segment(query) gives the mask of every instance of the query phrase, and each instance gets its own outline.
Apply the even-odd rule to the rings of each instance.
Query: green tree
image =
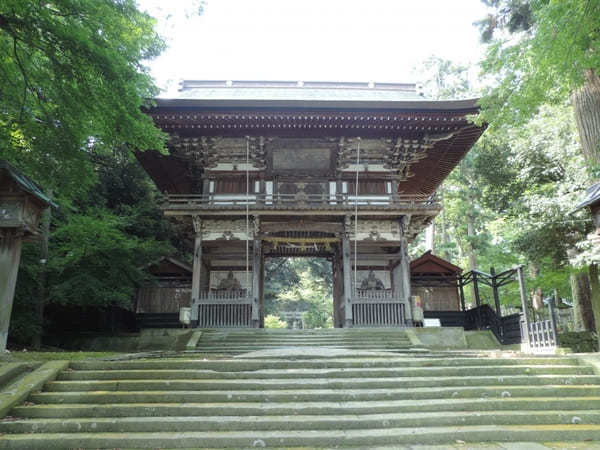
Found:
[[[541,106],[548,103],[559,104],[570,98],[573,106],[582,152],[592,176],[597,176],[600,164],[600,57],[598,50],[600,43],[600,3],[594,0],[484,0],[495,12],[480,22],[483,39],[490,43],[486,57],[482,65],[484,72],[493,80],[492,87],[483,99],[481,120],[487,121],[494,128],[500,128],[509,124],[522,124],[536,115]],[[600,323],[600,289],[589,290],[588,275],[579,273],[572,276],[581,280],[572,280],[574,299],[580,294],[584,300],[587,295],[583,292],[591,292],[595,304],[593,309],[596,321]],[[592,286],[599,286],[595,252],[588,252],[589,259],[578,262],[589,265],[588,270]]]
[[[0,117],[0,157],[11,161],[56,195],[93,184],[93,173],[86,156],[89,152],[120,147],[125,143],[134,149],[163,148],[163,133],[153,126],[152,120],[141,110],[158,93],[142,61],[158,56],[164,47],[163,42],[154,30],[155,19],[137,10],[134,0],[63,0],[43,1],[4,0],[0,5],[0,81],[3,113]]]
[[[265,328],[274,328],[283,329],[287,328],[287,324],[286,322],[281,320],[280,317],[275,315],[270,314],[265,316]]]
[[[493,79],[494,85],[482,100],[482,119],[495,127],[510,123],[523,123],[534,116],[542,105],[549,103],[561,103],[570,96],[573,101],[579,136],[586,159],[597,166],[600,162],[600,79],[597,74],[600,67],[600,55],[598,51],[600,44],[600,3],[594,0],[484,0],[495,12],[480,22],[482,38],[489,43],[486,57],[482,64],[483,71]]]
[[[155,22],[152,17],[137,10],[134,0],[55,0],[40,2],[29,0],[6,0],[0,4],[0,96],[2,100],[2,113],[0,117],[0,158],[9,160],[38,182],[50,196],[64,208],[72,208],[73,199],[85,197],[85,191],[96,183],[96,170],[91,157],[118,149],[163,149],[164,134],[153,125],[152,121],[142,110],[158,92],[143,62],[158,55],[165,45],[154,29]],[[38,322],[42,322],[44,305],[49,292],[47,266],[43,264],[37,269],[37,306]],[[52,211],[47,209],[43,222],[39,261],[48,262]]]

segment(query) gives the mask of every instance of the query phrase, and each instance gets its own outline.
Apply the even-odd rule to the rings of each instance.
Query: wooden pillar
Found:
[[[260,328],[264,328],[264,320],[265,316],[264,307],[264,289],[265,267],[265,263],[264,248],[261,248],[260,272],[259,293],[260,315]]]
[[[516,268],[519,285],[520,294],[522,305],[524,324],[524,329],[522,329],[522,342],[527,343],[529,342],[529,327],[530,321],[529,317],[527,296],[524,277],[523,270],[523,266],[519,266]]]
[[[344,293],[344,327],[348,328],[353,326],[353,319],[351,303],[351,298],[353,295],[353,290],[351,276],[352,267],[351,260],[351,256],[349,236],[349,222],[347,219],[346,224],[346,228],[342,238],[342,249],[343,271]]]
[[[193,260],[192,283],[192,289],[191,296],[192,300],[191,305],[192,310],[191,313],[191,318],[193,322],[199,322],[199,303],[201,284],[202,262],[202,234],[201,230],[202,226],[202,222],[199,216],[193,216],[193,225],[195,234]]]
[[[406,235],[410,224],[410,216],[404,216],[400,222],[400,229],[401,233],[400,240],[400,260],[395,277],[399,277],[400,279],[398,283],[401,287],[398,293],[401,297],[406,306],[405,310],[406,314],[406,320],[410,323],[413,317],[412,310],[410,275],[410,262],[408,252],[408,243]]]
[[[480,309],[481,304],[479,290],[478,281],[478,277],[477,272],[473,271],[472,270],[473,284],[473,290],[475,298],[476,305],[477,311],[477,329],[481,329],[482,324],[481,311],[481,307]]]
[[[492,284],[493,295],[495,303],[496,313],[499,319],[502,317],[502,314],[500,302],[498,288],[496,280],[496,276],[495,269],[491,266],[490,271],[490,272]]]
[[[503,338],[504,334],[503,324],[502,317],[502,313],[499,296],[498,287],[496,279],[496,273],[494,267],[490,267],[490,271],[492,287],[493,295],[495,304],[496,314],[498,318],[499,330],[498,330],[501,337]]]
[[[20,261],[22,238],[19,234],[8,232],[0,236],[0,352],[5,352],[13,303],[15,289]]]
[[[260,220],[258,216],[254,216],[254,232],[253,249],[252,272],[252,316],[253,326],[256,328],[260,327],[261,320],[260,313],[260,280],[262,269],[261,265],[262,249],[262,240],[256,238],[259,233]],[[251,238],[247,235],[247,239]]]
[[[334,315],[334,327],[341,328],[344,326],[345,316],[345,305],[344,290],[343,269],[342,252],[338,243],[334,248],[334,253],[332,262],[333,284],[333,301],[334,305],[333,309]]]
[[[461,307],[463,312],[466,311],[465,298],[464,289],[463,278],[461,274],[458,280],[458,284],[460,297]]]

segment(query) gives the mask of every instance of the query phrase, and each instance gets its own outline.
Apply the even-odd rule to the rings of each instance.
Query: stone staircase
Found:
[[[253,351],[277,348],[294,348],[303,347],[347,349],[377,351],[402,351],[411,349],[411,342],[405,331],[401,329],[384,328],[378,329],[351,328],[351,329],[290,330],[286,329],[254,329],[206,330],[202,331],[202,338],[198,341],[197,349],[203,353],[240,354]]]
[[[293,347],[295,337],[287,334],[278,335],[285,345],[277,345],[272,339],[274,332],[264,333],[262,343],[244,341],[246,331],[209,332],[198,353],[183,354],[178,357],[114,361],[93,360],[73,362],[38,393],[32,393],[25,404],[12,409],[10,418],[0,421],[0,449],[117,448],[214,448],[289,447],[321,448],[340,447],[398,447],[419,445],[462,446],[469,448],[492,448],[487,443],[541,442],[533,448],[565,448],[579,441],[578,448],[600,448],[600,377],[573,357],[532,357],[511,353],[411,351],[403,346],[398,353],[354,349],[354,345],[376,350],[392,345],[381,331],[368,332],[361,340],[361,333],[307,333],[306,345]],[[241,348],[261,348],[239,356],[203,354],[205,350],[223,351],[215,344],[226,342]],[[397,340],[407,347],[406,336]]]

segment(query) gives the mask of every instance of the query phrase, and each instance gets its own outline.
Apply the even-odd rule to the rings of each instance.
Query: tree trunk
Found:
[[[598,329],[600,324],[600,285],[598,269],[598,264],[591,264],[588,268],[588,273],[590,282],[591,294],[591,304],[593,312],[594,322],[596,326],[597,337],[599,341],[599,349],[600,347],[600,333]]]
[[[39,325],[38,332],[32,337],[32,347],[38,351],[41,347],[44,323],[44,310],[47,299],[47,266],[49,251],[48,251],[50,227],[52,216],[52,208],[48,207],[44,211],[42,216],[40,252],[40,267],[38,291],[38,295],[37,302],[35,306],[36,318]],[[48,195],[51,199],[53,191],[49,190]]]
[[[588,69],[584,71],[585,78],[585,82],[583,86],[572,94],[572,98],[578,131],[585,159],[590,162],[596,164],[600,164],[600,78],[594,69]]]
[[[474,271],[477,267],[477,259],[474,246],[470,240],[467,245],[467,249],[469,264],[469,269]],[[470,214],[467,218],[467,237],[475,237],[473,218]]]
[[[450,256],[448,250],[448,246],[449,238],[447,230],[445,212],[444,197],[443,186],[440,189],[440,202],[442,207],[440,217],[441,237],[444,250],[442,255],[445,259],[449,260]]]
[[[590,281],[587,273],[583,272],[571,274],[570,278],[572,294],[574,306],[575,331],[592,331],[594,328],[594,321],[592,309],[591,296]]]
[[[473,215],[469,213],[467,216],[467,237],[468,239],[467,250],[469,265],[469,270],[476,270],[477,266],[477,260],[474,246],[471,239],[475,237],[475,230],[474,219]],[[475,299],[476,291],[474,283],[472,287],[473,295]],[[473,200],[469,196],[469,204],[472,209],[473,206]]]

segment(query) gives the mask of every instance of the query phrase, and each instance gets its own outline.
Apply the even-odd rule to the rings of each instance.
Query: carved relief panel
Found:
[[[209,219],[202,221],[202,239],[207,241],[230,240],[247,240],[246,229],[246,223],[245,219],[233,220],[213,220]],[[252,240],[254,235],[254,221],[251,219],[248,226],[248,239]]]
[[[358,219],[358,241],[399,241],[401,237],[401,231],[398,221],[388,220],[366,220]],[[350,239],[355,241],[355,221],[352,217],[346,228]]]

